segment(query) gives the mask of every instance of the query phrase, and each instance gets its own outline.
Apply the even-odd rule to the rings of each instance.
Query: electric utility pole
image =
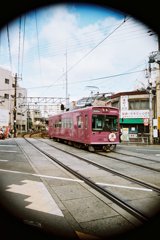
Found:
[[[66,108],[67,110],[69,106],[68,97],[68,68],[67,63],[68,65],[67,60],[68,60],[67,57],[67,48],[66,50]]]
[[[148,80],[149,84],[149,134],[150,134],[149,136],[150,140],[150,144],[153,144],[153,113],[152,100],[153,96],[152,93],[152,89],[151,74],[151,63],[149,63],[149,82]]]
[[[158,50],[151,53],[151,55],[149,57],[149,100],[150,118],[150,141],[151,145],[153,142],[153,117],[152,102],[153,92],[152,94],[153,87],[152,89],[151,74],[151,63],[157,63],[158,65],[158,76],[156,78],[156,107],[155,114],[154,114],[158,124],[157,123],[154,127],[156,127],[160,130],[160,96],[160,38],[158,35]]]
[[[160,58],[159,58],[157,62],[158,64],[158,75],[156,81],[156,111],[157,125],[157,129],[159,130],[159,134],[158,138],[159,136],[159,142],[160,140]],[[160,57],[160,38],[160,37],[158,34],[158,51]]]
[[[13,113],[14,127],[14,138],[16,138],[17,132],[16,120],[17,108],[17,72],[15,75],[15,85],[14,100],[14,108]]]

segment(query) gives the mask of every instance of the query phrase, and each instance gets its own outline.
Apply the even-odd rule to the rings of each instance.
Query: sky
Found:
[[[30,12],[10,23],[0,33],[0,66],[5,68],[11,70],[13,74],[18,73],[18,84],[22,87],[27,88],[29,97],[60,97],[64,98],[67,96],[71,101],[90,96],[91,92],[116,93],[126,91],[131,91],[146,86],[148,81],[145,74],[145,70],[148,66],[149,55],[158,49],[157,37],[154,33],[151,37],[148,32],[150,29],[130,16],[98,6],[90,5],[62,4],[47,7]]]

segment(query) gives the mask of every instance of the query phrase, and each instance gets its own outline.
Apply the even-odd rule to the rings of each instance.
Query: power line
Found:
[[[37,12],[35,9],[35,13],[36,27],[36,32],[37,42],[38,56],[39,63],[40,69],[40,75],[42,75],[41,61],[40,56],[40,49],[39,40],[38,27],[37,16]]]
[[[94,42],[99,40],[99,37],[97,37],[93,39],[92,37],[95,37],[95,33],[97,36],[97,32],[99,32],[102,28],[102,30],[105,28],[103,24],[103,27],[100,25],[98,30],[91,32],[85,32],[85,40],[83,35],[83,42],[80,40],[77,46],[77,43],[73,43],[73,40],[69,41],[69,48],[67,48],[68,53],[74,52],[80,50],[85,47],[89,47],[89,45],[93,45],[93,41]],[[44,51],[43,56],[51,57],[53,57],[64,53],[65,49],[65,47],[59,47],[60,43],[62,46],[62,42],[59,42],[59,41],[55,43],[53,41],[52,44],[39,45],[39,55],[40,57],[42,51]],[[112,41],[111,43],[112,45],[113,41],[123,41],[124,37],[123,39],[124,36],[126,41],[126,35],[128,38],[127,40],[133,39],[133,37],[131,38],[130,34],[133,33],[134,33],[134,39],[138,38],[137,37],[145,35],[145,33],[139,34],[138,32],[141,30],[134,30],[134,28],[137,24],[137,23],[131,22],[131,23],[127,32],[128,33],[123,33],[122,36],[121,36],[117,38],[112,37]],[[125,27],[129,25],[124,25],[124,27],[119,29],[119,32],[122,32],[127,29]],[[32,58],[34,52],[35,51],[31,50],[32,54],[30,54],[30,58]],[[106,26],[108,27],[106,28],[112,27],[116,25],[112,25],[110,26]],[[86,40],[86,36],[87,34],[87,38]],[[109,42],[106,43],[109,44]],[[135,34],[137,33],[138,35]],[[54,49],[54,54],[53,52]],[[103,32],[105,32],[104,30]],[[49,53],[49,56],[48,55]]]
[[[121,73],[110,75],[105,76],[101,77],[94,78],[83,80],[82,79],[78,81],[70,82],[70,84],[76,84],[80,82],[82,83],[83,82],[87,82],[100,80],[105,79],[117,77],[127,75],[136,73],[140,72],[144,72],[145,70],[144,68],[143,70],[139,70],[128,72]],[[28,88],[26,89],[30,89],[45,88],[50,87],[50,85],[45,85],[47,86],[41,86]],[[62,83],[60,84],[56,84],[53,86],[61,86],[62,84]],[[157,71],[157,69],[153,69],[155,70],[151,70],[153,71]]]
[[[108,28],[114,27],[115,25],[116,24],[109,26],[99,26],[98,30],[88,32],[84,32],[85,37],[84,35],[83,38],[83,44],[84,42],[84,36],[85,38],[85,44],[86,42],[86,41],[88,38],[89,42],[87,43],[91,43],[93,42],[92,37],[93,36],[95,40],[95,36],[97,36],[97,31],[99,34],[100,30],[102,33],[101,29],[102,31],[104,27],[105,29],[106,30]],[[52,49],[50,48],[54,49],[50,46],[53,46],[55,49],[56,51],[57,47],[58,49],[61,44],[62,46],[64,41],[60,42],[62,41],[56,41],[58,42],[53,42],[50,44],[41,45],[40,50],[42,49],[43,50]],[[133,31],[130,31],[132,26],[130,26],[126,34],[128,35],[131,32]],[[70,40],[69,42],[69,46],[73,47],[71,46],[73,46],[72,42],[73,44],[73,40]],[[135,36],[135,32],[140,31],[141,30],[135,30],[134,33]],[[123,28],[122,30],[118,30],[120,31],[124,31],[125,29]],[[133,27],[135,26],[133,24],[135,23],[132,23]],[[106,31],[104,32],[106,35]],[[79,41],[78,46],[80,43]],[[86,35],[87,37],[87,38],[86,40]],[[78,38],[77,34],[76,35]],[[63,49],[62,50],[64,53]]]
[[[107,39],[116,31],[125,23],[126,23],[126,20],[127,22],[129,18],[127,19],[125,18],[122,23],[121,23],[112,31],[104,38],[94,47],[89,51],[81,58],[66,71],[68,72],[64,71],[66,72],[62,74],[57,80],[57,81],[61,79],[64,75],[69,72],[75,67],[84,59],[90,54],[99,46]],[[49,88],[53,86],[54,85],[52,84],[47,87]]]
[[[21,16],[19,19],[19,41],[18,54],[18,74],[17,74],[19,77],[20,71],[19,73],[20,69],[20,58],[21,44]]]
[[[12,58],[11,53],[10,40],[9,31],[9,27],[7,23],[7,34],[8,44],[9,54],[10,66],[12,72]]]
[[[21,73],[23,73],[23,67],[24,57],[24,53],[25,39],[25,30],[26,18],[26,14],[24,17],[23,31],[23,39],[22,52],[22,56],[21,69]]]
[[[100,45],[107,39],[116,31],[126,22],[129,18],[126,20],[125,18],[124,21],[120,24],[110,33],[103,39],[94,47],[81,58],[74,64],[68,69],[68,73],[70,71],[76,66],[84,59],[90,54]]]

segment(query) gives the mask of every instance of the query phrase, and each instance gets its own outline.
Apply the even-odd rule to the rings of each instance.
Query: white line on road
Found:
[[[44,178],[50,178],[55,179],[68,181],[81,182],[81,183],[84,182],[84,181],[76,179],[65,178],[61,177],[57,177],[45,175],[35,174],[31,174],[34,176],[36,176]]]
[[[0,159],[0,162],[7,162],[9,160],[4,160]]]
[[[30,173],[22,172],[18,171],[8,170],[4,169],[0,169],[0,171],[4,172],[15,173],[29,175],[33,175]]]
[[[152,189],[143,188],[133,187],[126,186],[113,184],[101,183],[97,183],[95,184],[105,186],[114,187],[121,188],[132,189],[137,190],[148,191],[152,191]]]
[[[35,174],[24,172],[10,170],[2,169],[0,169],[0,171],[12,173],[16,173],[21,174],[29,175],[38,177],[47,178],[61,180],[70,181],[83,183],[84,181],[76,179],[73,179],[61,177],[56,177],[47,175]]]
[[[9,153],[7,152],[14,153],[18,151],[14,151],[4,150],[0,150],[0,152],[4,152]]]
[[[17,147],[17,145],[9,145],[4,144],[0,145],[0,147],[6,146],[7,147]]]

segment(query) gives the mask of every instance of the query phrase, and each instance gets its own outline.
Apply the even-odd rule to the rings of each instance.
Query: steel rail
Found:
[[[42,153],[54,161],[62,167],[71,173],[78,178],[84,181],[87,185],[91,186],[91,187],[99,192],[103,195],[108,198],[115,203],[128,212],[138,219],[143,223],[148,221],[150,219],[142,213],[141,212],[130,205],[115,195],[108,190],[104,189],[98,185],[96,184],[91,180],[87,178],[81,174],[76,171],[75,171],[61,162],[57,159],[44,151],[38,147],[34,144],[29,141],[30,140],[24,139],[28,142]],[[61,150],[60,148],[59,150]]]

